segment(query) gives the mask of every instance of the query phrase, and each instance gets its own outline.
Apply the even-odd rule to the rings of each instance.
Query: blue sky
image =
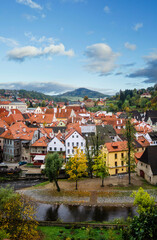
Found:
[[[157,83],[157,13],[156,15],[157,4],[157,0],[69,0],[1,0],[0,17],[0,88],[19,89],[35,90],[50,94],[60,93],[80,87],[84,87],[100,91],[107,94],[113,94],[117,92],[121,89],[146,88]]]

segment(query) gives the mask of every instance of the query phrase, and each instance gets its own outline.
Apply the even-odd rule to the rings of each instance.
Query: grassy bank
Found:
[[[96,240],[94,239],[101,240],[121,240],[122,238],[122,234],[120,230],[106,229],[102,228],[98,228],[94,229],[89,227],[84,227],[76,229],[77,228],[73,227],[72,228],[68,226],[66,227],[49,227],[45,226],[47,227],[39,227],[40,232],[41,231],[43,238],[43,240],[67,240]]]

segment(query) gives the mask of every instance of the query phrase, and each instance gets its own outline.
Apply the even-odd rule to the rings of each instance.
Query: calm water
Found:
[[[62,222],[76,222],[97,221],[107,221],[112,220],[116,218],[122,218],[126,219],[129,215],[131,217],[136,214],[135,208],[131,207],[105,207],[77,206],[69,206],[63,204],[59,205],[39,204],[37,208],[37,212],[36,216],[37,220],[46,221],[55,221],[58,219],[62,220]]]

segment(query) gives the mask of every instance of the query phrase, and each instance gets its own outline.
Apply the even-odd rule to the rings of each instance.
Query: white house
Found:
[[[39,106],[35,109],[34,113],[37,114],[45,114],[47,107],[39,107]]]
[[[55,136],[49,143],[47,148],[47,152],[65,152],[65,147],[64,140],[59,136]]]
[[[74,129],[71,129],[67,134],[65,137],[65,141],[66,155],[66,159],[70,158],[69,157],[74,155],[74,149],[76,148],[80,148],[85,154],[85,148],[86,144],[85,140],[79,132]]]

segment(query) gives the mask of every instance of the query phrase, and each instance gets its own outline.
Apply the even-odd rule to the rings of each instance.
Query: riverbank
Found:
[[[132,174],[132,184],[131,186],[127,184],[128,180],[128,176],[124,174],[123,178],[119,178],[116,176],[111,176],[105,179],[105,185],[102,189],[101,185],[100,187],[101,181],[99,178],[91,179],[84,179],[79,181],[78,188],[80,190],[75,190],[75,182],[70,182],[67,180],[59,180],[59,184],[62,192],[57,192],[54,184],[52,183],[42,184],[38,186],[30,188],[19,190],[18,192],[25,195],[30,197],[33,200],[40,203],[51,204],[77,205],[88,206],[128,206],[128,207],[133,205],[133,198],[130,196],[133,190],[137,190],[140,186],[146,189],[151,195],[155,197],[157,203],[157,187],[148,184],[135,174]]]

